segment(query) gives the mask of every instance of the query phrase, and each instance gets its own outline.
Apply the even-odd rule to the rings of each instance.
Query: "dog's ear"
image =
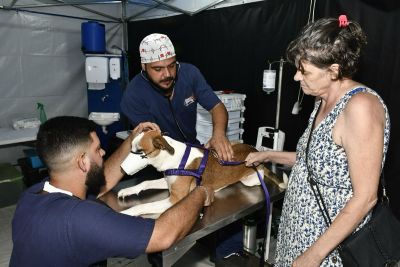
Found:
[[[168,144],[168,142],[161,136],[156,136],[153,140],[153,146],[158,149],[166,150],[169,154],[173,155],[174,153],[174,148]]]

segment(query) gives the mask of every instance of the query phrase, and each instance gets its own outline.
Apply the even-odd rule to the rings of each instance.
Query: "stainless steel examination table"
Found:
[[[203,218],[198,220],[189,234],[183,239],[168,249],[162,252],[162,262],[163,266],[171,266],[181,257],[201,238],[229,224],[255,212],[260,209],[265,207],[264,193],[261,186],[247,187],[240,183],[236,183],[223,189],[215,194],[215,200],[212,205],[206,208]],[[128,197],[123,201],[117,199],[117,193],[118,188],[102,197],[103,201],[116,211],[120,211],[141,203],[146,203],[166,198],[169,194],[167,190],[149,190],[141,192],[138,196],[132,196]],[[273,202],[283,198],[285,192],[274,184],[266,182],[271,200],[271,212]],[[267,239],[266,252],[269,248],[269,233]],[[123,187],[131,186],[128,181]],[[270,223],[267,230],[270,232]]]

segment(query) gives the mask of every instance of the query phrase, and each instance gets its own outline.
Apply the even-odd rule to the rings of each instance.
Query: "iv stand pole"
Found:
[[[279,69],[278,86],[277,99],[276,116],[275,129],[278,130],[279,128],[280,107],[281,99],[281,92],[283,71],[283,67],[284,61],[282,57],[279,62]]]
[[[282,86],[283,68],[284,62],[285,62],[282,57],[279,61],[280,65],[279,66],[278,89],[277,96],[276,119],[275,126],[275,131],[279,131],[279,122],[280,112],[281,94]],[[269,222],[268,220],[266,239],[264,251],[264,259],[267,263],[268,262],[270,246],[271,227],[272,225],[272,211],[269,216]],[[272,163],[272,171],[276,173],[276,165]],[[270,211],[274,210],[273,209],[273,203],[270,203]],[[274,145],[273,150],[277,150],[277,148],[275,145],[276,142],[274,140]],[[277,61],[270,63],[270,67],[273,63],[275,63],[279,62]]]

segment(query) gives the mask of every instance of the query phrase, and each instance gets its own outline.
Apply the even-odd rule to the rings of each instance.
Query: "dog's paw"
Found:
[[[132,216],[138,216],[142,214],[145,214],[143,213],[142,213],[140,209],[137,208],[137,206],[133,206],[135,207],[132,207],[128,209],[121,211],[120,212],[120,213]]]
[[[118,198],[124,198],[131,195],[138,195],[142,190],[143,189],[138,186],[128,187],[130,188],[121,189],[118,193]]]

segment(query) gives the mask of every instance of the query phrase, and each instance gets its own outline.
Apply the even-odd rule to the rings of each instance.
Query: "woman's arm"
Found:
[[[267,162],[271,162],[279,164],[288,165],[286,166],[292,167],[294,164],[296,160],[296,152],[276,151],[263,151],[261,152],[255,152],[251,153],[247,156],[245,160],[246,162],[246,166],[251,166],[253,163],[257,165],[261,163]]]

